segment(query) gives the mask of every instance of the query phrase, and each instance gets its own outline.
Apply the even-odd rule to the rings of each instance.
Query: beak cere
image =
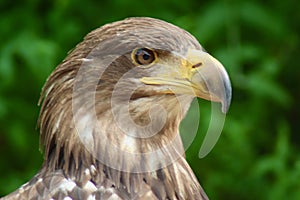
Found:
[[[222,112],[225,113],[228,111],[230,105],[232,92],[231,88],[231,84],[227,73],[225,69],[221,63],[207,53],[202,51],[193,49],[188,51],[186,55],[177,66],[164,65],[160,66],[160,71],[159,76],[151,77],[144,77],[139,80],[145,84],[152,85],[159,85],[163,87],[158,90],[158,93],[167,94],[165,93],[187,94],[191,95],[208,100],[222,103]]]

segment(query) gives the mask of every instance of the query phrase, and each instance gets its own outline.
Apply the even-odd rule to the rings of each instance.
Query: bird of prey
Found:
[[[40,101],[41,107],[39,119],[40,138],[44,151],[44,162],[39,172],[28,182],[12,193],[3,198],[3,200],[14,199],[108,199],[112,200],[117,199],[182,199],[208,199],[185,158],[183,145],[179,133],[179,124],[184,117],[192,101],[196,97],[221,103],[223,113],[227,113],[231,100],[231,87],[227,73],[221,63],[208,54],[191,34],[178,27],[164,21],[151,18],[135,17],[105,25],[89,33],[68,55],[49,77],[43,88]]]

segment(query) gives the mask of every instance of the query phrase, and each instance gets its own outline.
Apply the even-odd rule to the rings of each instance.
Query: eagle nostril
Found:
[[[197,68],[201,66],[202,66],[202,62],[200,62],[198,63],[193,65],[192,68]]]

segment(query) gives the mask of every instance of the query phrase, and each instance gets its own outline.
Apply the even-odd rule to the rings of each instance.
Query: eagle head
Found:
[[[39,123],[42,144],[45,151],[44,171],[63,170],[65,174],[75,177],[81,177],[84,169],[92,167],[99,173],[93,182],[109,179],[117,188],[122,186],[132,193],[139,191],[136,187],[140,187],[134,182],[142,181],[155,187],[156,182],[151,180],[156,179],[163,180],[166,185],[173,185],[179,196],[190,197],[183,194],[186,188],[192,188],[191,196],[200,186],[183,158],[184,151],[178,129],[181,121],[185,115],[193,99],[197,97],[221,103],[222,110],[225,114],[229,108],[231,97],[231,90],[229,78],[222,64],[207,53],[192,35],[180,28],[171,24],[157,19],[147,18],[130,18],[105,25],[89,33],[69,54],[65,59],[53,72],[48,79],[43,89],[40,102],[41,108]],[[185,182],[189,183],[186,187]],[[182,163],[177,165],[173,163]]]

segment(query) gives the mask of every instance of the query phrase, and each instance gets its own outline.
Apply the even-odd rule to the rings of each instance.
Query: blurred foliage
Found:
[[[0,196],[9,193],[30,179],[39,170],[43,158],[39,151],[38,132],[35,127],[39,109],[37,105],[41,89],[47,77],[54,68],[79,41],[90,31],[106,23],[132,16],[150,16],[166,20],[191,32],[209,52],[221,61],[229,72],[233,87],[233,99],[223,132],[217,144],[211,153],[203,159],[198,159],[200,133],[187,152],[187,157],[208,195],[212,199],[300,199],[300,143],[299,128],[300,108],[297,104],[300,100],[300,78],[298,58],[300,54],[299,42],[300,28],[300,2],[275,0],[271,1],[221,0],[200,2],[196,0],[159,1],[155,0],[145,2],[118,0],[93,1],[64,0],[44,1],[32,0],[2,1],[0,3],[0,35],[1,39],[0,48],[0,167],[1,174],[0,183]],[[201,118],[199,133],[205,132],[210,108],[207,102],[200,100]],[[192,120],[189,114],[187,120]]]

